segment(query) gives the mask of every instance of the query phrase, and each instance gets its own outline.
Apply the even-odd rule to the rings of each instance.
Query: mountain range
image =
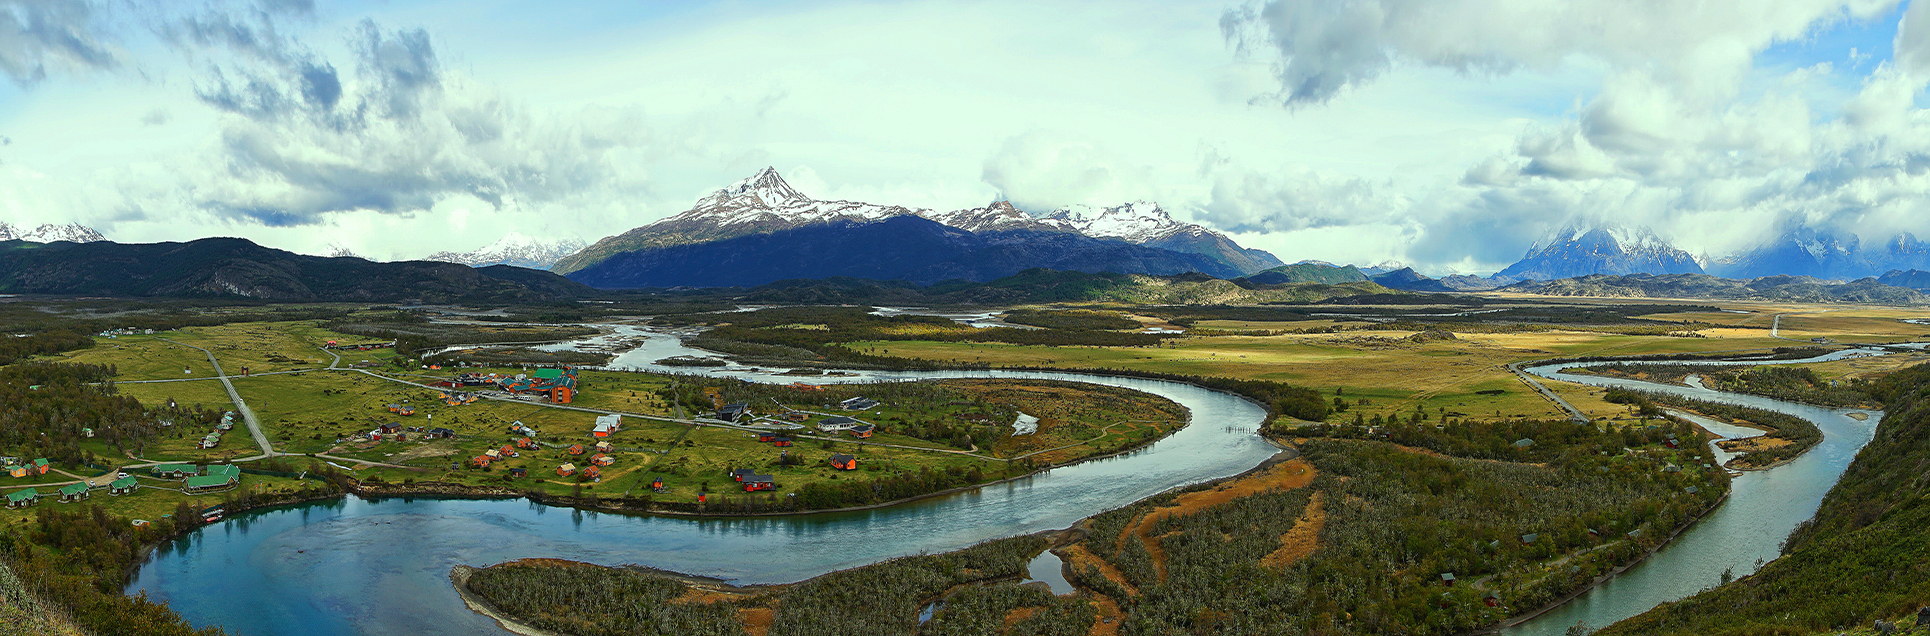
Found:
[[[1037,268],[1091,272],[1167,275],[1197,272],[1223,279],[1241,276],[1241,271],[1205,255],[1140,246],[1114,239],[1099,239],[1072,232],[1021,229],[969,231],[914,215],[895,215],[876,220],[837,219],[767,232],[621,252],[569,274],[569,279],[599,288],[755,286],[784,279],[850,277],[929,284],[947,280],[986,281]]]
[[[1657,274],[1704,273],[1702,268],[1690,254],[1673,246],[1646,227],[1629,228],[1617,225],[1606,225],[1591,228],[1570,223],[1535,244],[1522,259],[1491,277],[1497,280],[1551,280],[1598,274],[1614,275],[1640,273]]]
[[[1195,224],[1177,222],[1156,204],[1144,201],[1103,208],[1068,208],[1037,216],[1018,210],[1008,202],[997,201],[980,208],[940,211],[841,200],[831,201],[812,199],[790,186],[774,169],[768,168],[698,200],[689,210],[599,241],[554,263],[553,270],[567,275],[587,270],[623,253],[715,242],[817,226],[851,228],[906,217],[917,218],[971,234],[1002,237],[994,243],[1028,235],[1063,246],[1094,246],[1084,241],[1042,238],[1048,234],[1063,234],[1169,252],[1200,255],[1219,265],[1198,271],[1239,275],[1282,265],[1280,261],[1265,251],[1243,248],[1224,235]],[[993,269],[1010,273],[1034,267],[1083,266],[1074,258],[1054,263],[1042,262],[1004,263]],[[1147,253],[1141,257],[1150,261],[1171,261],[1169,256]],[[790,260],[820,258],[816,255],[790,254]],[[1007,250],[1009,256],[1039,253],[1027,250]],[[608,268],[593,278],[608,279]],[[897,228],[912,228],[916,224],[893,224]],[[783,249],[782,242],[764,247]],[[1123,273],[1163,273],[1149,270]]]
[[[0,241],[18,240],[36,243],[50,243],[60,241],[83,243],[102,241],[107,240],[100,232],[89,227],[74,223],[60,225],[50,224],[42,224],[31,230],[25,230],[0,221]]]
[[[596,294],[593,289],[546,272],[499,265],[477,268],[448,263],[421,261],[378,263],[355,257],[334,258],[302,255],[261,246],[240,238],[208,238],[182,243],[124,244],[105,241],[38,243],[16,240],[0,242],[0,293],[115,296],[230,297],[285,301],[462,302],[546,302]]]
[[[547,240],[530,237],[512,231],[490,245],[468,252],[459,253],[444,251],[429,255],[422,260],[456,263],[476,267],[495,265],[508,265],[533,269],[548,270],[558,261],[582,250],[586,245],[582,240],[571,238]]]

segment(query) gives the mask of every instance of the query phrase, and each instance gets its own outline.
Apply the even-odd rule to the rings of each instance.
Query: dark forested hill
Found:
[[[1797,529],[1784,545],[1784,555],[1753,575],[1633,617],[1602,631],[1601,635],[1635,635],[1704,636],[1819,633],[1872,625],[1871,621],[1911,614],[1930,601],[1930,525],[1930,378],[1930,365],[1919,365],[1881,380],[1872,393],[1886,403],[1886,414],[1873,437],[1822,502],[1815,517]]]
[[[109,242],[36,244],[22,241],[0,241],[0,293],[145,297],[234,297],[288,301],[536,302],[575,297],[596,292],[555,274],[506,266],[471,268],[460,264],[420,261],[379,263],[353,257],[335,258],[313,257],[265,247],[237,238],[212,238],[180,243],[126,244]]]

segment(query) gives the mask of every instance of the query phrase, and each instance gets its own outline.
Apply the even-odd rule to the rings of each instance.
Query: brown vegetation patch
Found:
[[[1279,489],[1294,489],[1309,485],[1316,475],[1314,468],[1303,460],[1295,459],[1248,476],[1222,483],[1208,490],[1184,493],[1176,497],[1170,505],[1159,507],[1137,519],[1123,530],[1122,541],[1125,535],[1136,536],[1148,550],[1159,581],[1166,580],[1165,554],[1156,537],[1150,536],[1159,521],[1171,517],[1188,515],[1244,497]]]
[[[1088,636],[1112,636],[1119,633],[1124,615],[1117,602],[1104,595],[1094,594],[1092,598],[1094,607],[1098,610],[1098,615],[1088,632]]]
[[[749,636],[767,636],[773,623],[775,610],[771,608],[746,608],[739,610],[739,616],[744,625],[746,632]]]
[[[1008,632],[1018,623],[1039,613],[1045,609],[1041,607],[1022,607],[1011,610],[1004,618],[1001,632]]]
[[[1115,566],[1089,551],[1083,544],[1075,544],[1068,547],[1060,549],[1054,552],[1064,559],[1077,571],[1081,565],[1096,568],[1105,578],[1124,589],[1130,594],[1137,595],[1137,590]]]
[[[1795,442],[1787,439],[1765,435],[1759,435],[1745,438],[1720,440],[1715,443],[1725,451],[1747,453],[1779,448],[1790,446]]]
[[[1294,526],[1281,536],[1281,547],[1263,558],[1260,563],[1263,567],[1282,568],[1309,555],[1318,547],[1320,533],[1324,528],[1325,520],[1323,494],[1315,491],[1301,517],[1296,520]]]

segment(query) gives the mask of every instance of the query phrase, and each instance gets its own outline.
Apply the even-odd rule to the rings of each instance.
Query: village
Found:
[[[967,484],[1020,475],[1054,464],[1147,442],[1184,424],[1184,409],[1145,394],[997,381],[957,381],[854,385],[763,385],[551,364],[508,366],[416,361],[396,354],[393,342],[351,338],[307,323],[251,324],[169,331],[113,329],[113,344],[64,356],[68,361],[112,365],[123,370],[115,390],[163,412],[161,436],[131,449],[88,438],[83,462],[13,461],[0,470],[19,485],[8,490],[9,507],[94,500],[135,519],[169,515],[175,503],[213,511],[232,493],[294,492],[329,470],[380,492],[519,492],[541,497],[617,499],[686,511],[750,505],[796,509],[799,492],[830,502],[821,491],[874,480]],[[284,470],[260,471],[249,466],[276,461]]]

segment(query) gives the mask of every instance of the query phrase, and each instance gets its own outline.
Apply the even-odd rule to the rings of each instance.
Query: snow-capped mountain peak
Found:
[[[60,241],[83,243],[102,241],[107,239],[99,232],[89,227],[74,223],[61,225],[43,224],[30,231],[25,231],[0,221],[0,240],[20,240],[39,243],[48,243]]]
[[[575,238],[548,240],[533,238],[513,231],[487,246],[467,253],[440,252],[428,256],[425,260],[459,263],[476,267],[503,264],[534,269],[549,269],[555,262],[580,250],[585,246],[584,242]]]
[[[798,192],[788,184],[774,168],[767,167],[758,173],[739,181],[700,200],[696,206],[701,208],[707,205],[720,205],[727,202],[741,204],[753,203],[766,208],[779,208],[799,203],[810,202],[810,198]]]
[[[1080,205],[1055,210],[1044,215],[1045,220],[1062,222],[1069,228],[1094,237],[1118,238],[1135,243],[1143,243],[1183,233],[1207,234],[1212,232],[1194,224],[1184,224],[1176,221],[1156,203],[1142,200],[1117,206],[1099,207]]]

